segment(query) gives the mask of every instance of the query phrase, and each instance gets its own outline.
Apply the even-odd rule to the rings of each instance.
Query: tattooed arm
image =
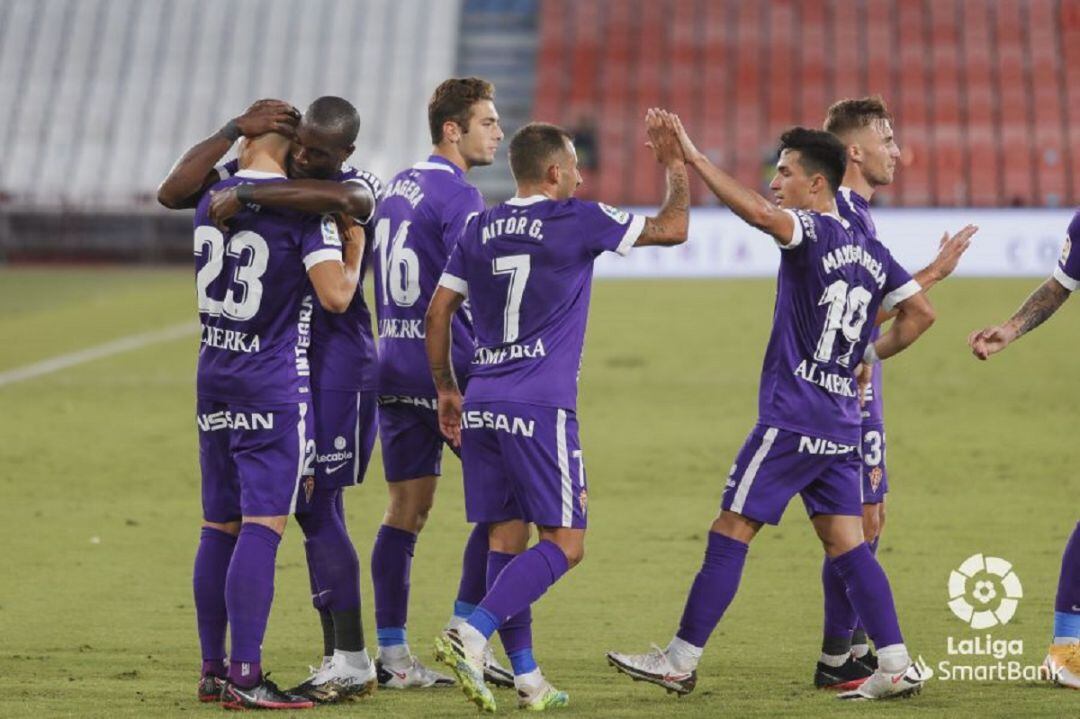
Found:
[[[661,110],[650,109],[646,116],[647,132],[649,139],[648,146],[652,148],[657,160],[666,167],[667,193],[657,216],[646,218],[642,231],[634,245],[638,247],[652,245],[671,246],[681,244],[687,240],[689,217],[689,182],[684,158],[675,127],[673,115]]]
[[[1012,317],[1003,324],[986,328],[972,333],[968,339],[968,343],[976,357],[981,360],[987,359],[1044,322],[1060,308],[1071,294],[1057,279],[1050,277],[1032,293]]]
[[[451,323],[453,315],[465,300],[463,295],[441,284],[435,291],[425,317],[426,338],[425,342],[429,363],[438,397],[438,413],[441,432],[450,440],[454,447],[460,446],[460,423],[463,399],[453,369],[451,357]]]
[[[674,122],[686,162],[694,169],[717,198],[743,220],[752,226],[774,237],[781,245],[786,246],[792,241],[795,221],[791,215],[758,193],[744,185],[727,173],[713,165],[706,155],[698,150],[688,135],[679,118],[675,115]]]

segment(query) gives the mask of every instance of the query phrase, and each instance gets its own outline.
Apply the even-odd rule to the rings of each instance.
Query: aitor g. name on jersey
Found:
[[[307,270],[322,261],[341,260],[341,238],[333,218],[260,208],[245,208],[231,220],[224,234],[208,219],[209,193],[200,200],[195,217],[194,248],[197,298],[202,331],[198,370],[198,393],[201,398],[264,405],[300,402],[309,394],[311,370],[308,355],[315,301],[308,282]],[[217,190],[243,183],[265,183],[285,180],[283,176],[260,172],[242,171],[214,186]]]

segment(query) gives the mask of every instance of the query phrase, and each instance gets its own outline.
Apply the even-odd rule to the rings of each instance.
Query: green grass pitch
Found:
[[[566,716],[643,717],[785,716],[1056,717],[1080,715],[1080,694],[1028,681],[931,681],[920,698],[886,705],[843,705],[811,685],[821,626],[820,550],[797,500],[779,528],[766,528],[751,549],[742,588],[706,650],[696,693],[679,700],[614,673],[603,660],[606,649],[646,650],[650,642],[666,643],[674,630],[731,462],[755,419],[758,372],[772,312],[773,282],[757,281],[612,281],[596,283],[581,383],[580,420],[590,482],[590,526],[586,560],[542,599],[535,609],[536,654],[550,679],[572,697]],[[121,717],[217,715],[222,709],[193,701],[199,657],[189,579],[199,520],[194,394],[195,336],[102,359],[0,388],[0,549],[0,717]],[[891,579],[908,645],[934,669],[947,660],[946,641],[978,636],[946,608],[948,572],[977,551],[1011,560],[1024,585],[1024,597],[1012,622],[991,632],[995,638],[1024,640],[1024,664],[1039,664],[1046,650],[1061,550],[1077,519],[1080,307],[1067,306],[1044,327],[986,365],[975,362],[965,347],[967,333],[1010,314],[1038,280],[953,280],[932,291],[940,320],[921,344],[885,366],[891,488],[881,559]],[[192,278],[185,270],[0,270],[0,371],[194,318]],[[431,520],[420,541],[413,568],[410,637],[415,650],[429,662],[432,640],[450,613],[465,536],[459,465],[450,459]],[[320,653],[320,633],[309,603],[300,533],[291,525],[280,553],[274,607],[264,650],[265,662],[283,685],[301,679]],[[359,705],[316,710],[337,716],[464,717],[476,714],[457,690],[381,694]],[[347,491],[350,529],[365,565],[386,498],[377,455],[364,486]],[[367,636],[375,637],[366,569],[363,579]],[[501,713],[516,711],[512,693],[497,691]]]

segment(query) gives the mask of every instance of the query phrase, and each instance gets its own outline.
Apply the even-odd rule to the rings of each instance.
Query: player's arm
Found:
[[[159,203],[170,209],[183,209],[196,206],[204,191],[221,179],[214,167],[241,136],[255,136],[272,131],[291,136],[299,119],[299,112],[289,104],[278,100],[260,100],[253,104],[241,115],[229,121],[220,130],[189,149],[175,164],[159,186],[157,196]]]
[[[875,342],[868,344],[864,357],[864,363],[871,365],[876,362],[894,356],[914,343],[934,322],[936,318],[935,312],[924,292],[919,291],[896,304],[896,318],[888,330],[881,335]]]
[[[370,188],[362,182],[341,182],[326,180],[303,179],[283,182],[236,185],[214,195],[209,210],[210,219],[219,227],[248,204],[288,209],[306,213],[321,214],[329,213],[345,215],[364,222],[370,217],[375,205],[375,198]]]
[[[977,226],[969,224],[955,234],[951,236],[946,232],[940,241],[938,254],[930,264],[915,273],[914,278],[924,292],[929,291],[934,285],[948,277],[956,268],[961,257],[971,244],[972,238],[978,230]],[[897,309],[887,313],[883,308],[878,311],[876,322],[879,326],[897,315]]]
[[[694,169],[717,198],[743,220],[752,226],[772,236],[782,247],[792,243],[795,231],[795,218],[758,193],[745,186],[725,172],[714,166],[704,154],[698,150],[689,137],[677,116],[675,116],[675,124],[687,164]]]
[[[685,161],[674,122],[674,116],[664,111],[649,109],[646,118],[647,133],[649,138],[648,146],[652,148],[657,161],[665,166],[667,189],[663,204],[655,217],[647,217],[641,233],[633,245],[638,247],[651,245],[672,246],[681,244],[686,241],[688,234],[690,199],[689,194],[689,182]]]
[[[441,431],[455,447],[460,446],[460,423],[462,408],[462,398],[453,369],[451,354],[451,322],[456,311],[460,308],[467,296],[460,291],[467,292],[467,285],[458,278],[444,274],[433,296],[425,317],[425,342],[428,359],[438,397],[438,414]]]
[[[1056,277],[1052,276],[1042,283],[1025,301],[1012,317],[1001,325],[993,326],[973,332],[967,339],[974,355],[981,360],[985,360],[1043,323],[1057,311],[1069,297],[1071,293]]]
[[[353,300],[360,277],[361,263],[365,240],[364,227],[348,221],[337,221],[343,236],[342,247],[342,261],[330,260],[319,262],[308,269],[309,278],[321,305],[327,311],[338,314],[345,312]]]

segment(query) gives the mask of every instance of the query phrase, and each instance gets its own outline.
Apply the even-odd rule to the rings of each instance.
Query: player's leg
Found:
[[[229,449],[228,430],[199,430],[199,436],[203,515],[204,519],[194,563],[193,578],[193,592],[202,657],[202,666],[197,695],[202,702],[219,701],[227,675],[227,667],[225,646],[228,621],[225,597],[226,576],[240,529],[240,507],[239,486]],[[224,408],[223,404],[199,400],[197,414],[209,414]]]
[[[877,668],[877,658],[870,650],[866,632],[852,606],[843,583],[827,556],[823,559],[822,576],[824,604],[824,616],[822,650],[815,672],[814,683],[820,688],[846,690],[857,684],[870,673],[854,662],[859,662],[872,671]],[[872,551],[876,554],[878,538],[883,523],[885,494],[889,491],[885,461],[885,435],[883,425],[870,424],[863,427],[860,451],[862,463],[862,509],[864,536]]]
[[[864,539],[861,478],[861,461],[854,449],[847,453],[830,457],[825,471],[801,492],[812,522],[834,571],[841,577],[852,605],[878,649],[880,668],[856,689],[838,695],[845,699],[876,699],[917,693],[921,688],[924,678],[922,671],[912,663],[901,633],[888,578]]]
[[[457,628],[466,622],[489,588],[491,582],[507,561],[507,554],[501,551],[494,556],[489,551],[489,537],[490,529],[487,524],[479,523],[473,525],[463,553],[461,577],[451,616],[446,625],[447,629]],[[514,673],[501,665],[496,658],[490,643],[485,653],[485,681],[497,687],[506,688],[514,688]],[[496,574],[490,574],[493,566]],[[500,639],[504,635],[500,631]]]
[[[434,411],[421,406],[394,402],[381,405],[379,411],[380,440],[389,496],[388,506],[372,547],[371,570],[379,651],[376,661],[380,686],[387,688],[418,688],[450,685],[452,680],[423,666],[412,653],[408,644],[406,628],[407,624],[411,566],[418,534],[422,529],[433,506],[438,477],[441,472],[442,439],[437,429]]]
[[[864,502],[863,509],[863,527],[864,537],[872,553],[876,556],[884,524],[885,508],[885,491],[884,487],[878,495],[870,498],[878,501],[871,503]],[[858,661],[871,669],[877,669],[878,663],[876,654],[872,651],[866,631],[861,621],[856,616],[856,622],[851,637],[851,655]]]
[[[222,701],[228,708],[310,708],[314,703],[281,691],[264,676],[261,649],[273,599],[276,555],[288,516],[294,511],[299,483],[305,468],[315,457],[308,405],[302,404],[272,409],[272,427],[262,429],[232,430],[232,454],[239,474],[242,524],[227,573],[225,593],[231,638],[229,680],[223,691]],[[232,407],[234,414],[252,413],[251,407]]]
[[[488,527],[489,533],[489,546],[497,549],[488,556],[506,554],[513,558],[524,550],[528,535],[523,511],[510,485],[498,438],[492,428],[467,428],[463,430],[461,451],[467,521]],[[470,622],[484,626],[492,621],[490,614],[479,606],[484,601],[482,597],[465,621],[446,629],[435,641],[436,658],[453,669],[466,696],[483,710],[494,711],[495,699],[485,682],[484,655],[488,645],[487,639]],[[464,636],[469,638],[468,642],[463,641]]]
[[[323,703],[353,700],[369,694],[375,687],[375,668],[366,651],[361,620],[359,562],[344,520],[343,498],[344,488],[357,483],[363,478],[374,440],[376,410],[374,395],[357,392],[317,390],[313,393],[316,425],[316,457],[313,476],[305,477],[299,494],[295,516],[305,536],[305,548],[312,587],[312,600],[324,624],[324,663],[309,679],[289,691]],[[330,632],[327,638],[325,628],[328,623]]]
[[[1052,679],[1063,686],[1080,689],[1080,522],[1074,529],[1067,543],[1063,554],[1055,603],[1054,626],[1054,636],[1044,665],[1047,669]]]
[[[567,705],[568,696],[549,685],[532,656],[531,605],[583,557],[587,504],[586,482],[576,419],[571,411],[510,403],[489,403],[467,408],[488,412],[506,422],[504,428],[463,429],[462,454],[466,483],[466,505],[470,521],[490,522],[492,554],[513,555],[493,558],[496,566],[489,565],[490,588],[466,623],[456,632],[447,634],[446,639],[455,644],[463,660],[484,650],[497,629],[514,667],[520,706],[537,711]],[[540,529],[540,541],[529,550],[504,552],[499,549],[522,550],[527,540],[525,521],[536,523]],[[466,695],[470,695],[471,671],[459,672]]]
[[[646,654],[608,653],[608,660],[615,668],[633,678],[651,682],[679,695],[691,693],[696,685],[696,670],[707,641],[734,598],[739,586],[749,545],[764,523],[777,525],[788,502],[801,488],[802,475],[813,471],[814,459],[798,454],[799,436],[792,433],[758,424],[750,434],[732,466],[724,492],[720,513],[711,525],[703,562],[692,584],[676,634],[664,649],[657,648]]]

